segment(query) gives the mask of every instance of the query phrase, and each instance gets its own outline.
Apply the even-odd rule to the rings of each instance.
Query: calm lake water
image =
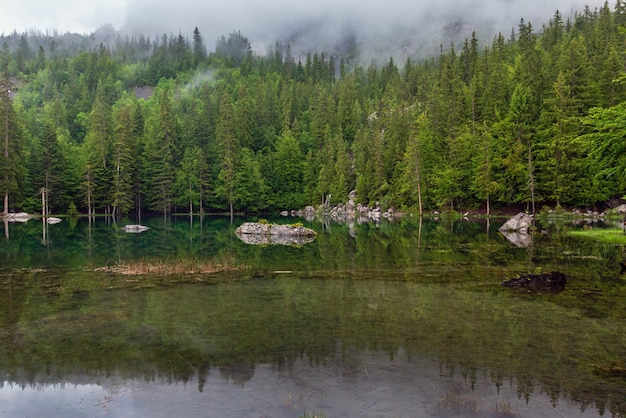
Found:
[[[349,225],[320,221],[302,222],[319,233],[314,242],[298,247],[248,245],[232,233],[245,219],[172,217],[143,220],[150,229],[137,235],[124,232],[125,221],[115,224],[104,220],[68,219],[44,229],[38,220],[9,225],[0,243],[0,417],[316,417],[626,417],[626,276],[620,276],[619,263],[626,258],[623,247],[570,238],[566,231],[582,226],[555,224],[541,225],[549,234],[536,236],[529,247],[517,247],[496,230],[502,221],[407,220]],[[229,261],[249,267],[240,271],[211,275],[160,277],[122,276],[95,269],[136,260],[177,259]],[[520,274],[558,270],[568,275],[567,289],[559,293],[530,293],[501,287],[502,281]],[[301,220],[276,219],[283,224]]]

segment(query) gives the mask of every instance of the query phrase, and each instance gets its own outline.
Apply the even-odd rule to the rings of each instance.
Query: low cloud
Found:
[[[604,0],[585,1],[581,0],[439,0],[435,2],[423,0],[388,0],[384,1],[324,0],[302,3],[284,0],[276,0],[269,2],[234,0],[219,4],[197,0],[180,0],[174,3],[152,0],[140,0],[128,5],[125,29],[130,32],[149,34],[172,33],[190,34],[195,26],[199,28],[209,49],[213,49],[217,38],[237,30],[248,38],[257,52],[263,53],[278,40],[289,43],[294,51],[304,53],[308,50],[324,48],[331,51],[347,39],[357,39],[361,51],[366,44],[372,56],[387,55],[432,53],[441,43],[446,44],[454,38],[469,36],[475,30],[483,42],[489,42],[500,31],[507,37],[523,17],[539,30],[558,8],[565,20],[588,4],[593,9],[602,5]]]
[[[263,53],[278,40],[290,44],[295,53],[303,54],[311,50],[340,51],[347,44],[357,44],[364,55],[379,56],[433,53],[443,44],[469,36],[474,29],[482,42],[487,43],[500,31],[507,37],[522,17],[539,30],[558,8],[565,19],[588,4],[593,9],[601,7],[605,0],[379,0],[321,0],[306,2],[279,0],[266,1],[234,0],[219,2],[200,0],[180,0],[173,2],[161,0],[59,0],[31,0],[27,2],[10,2],[0,15],[0,34],[32,29],[91,33],[107,23],[127,33],[141,33],[155,38],[164,33],[183,34],[190,37],[194,27],[199,27],[209,51],[213,49],[219,36],[239,31],[250,40],[255,51]]]

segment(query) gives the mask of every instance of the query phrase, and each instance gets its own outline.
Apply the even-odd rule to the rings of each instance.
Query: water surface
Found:
[[[551,226],[549,236],[537,236],[530,248],[517,248],[484,222],[440,221],[345,225],[309,222],[319,235],[314,242],[300,247],[246,245],[235,236],[228,219],[175,217],[165,221],[161,217],[143,222],[151,228],[142,234],[125,234],[121,224],[72,220],[49,226],[44,236],[41,224],[11,225],[0,255],[0,416],[113,416],[299,417],[316,412],[328,417],[409,417],[414,416],[467,417],[626,417],[626,378],[623,373],[626,356],[626,285],[618,272],[623,248],[567,238],[563,226]],[[172,278],[121,277],[92,268],[148,257],[213,259],[227,256],[249,268],[233,273]],[[562,293],[531,294],[502,288],[501,281],[516,274],[561,269],[568,277],[568,288]]]

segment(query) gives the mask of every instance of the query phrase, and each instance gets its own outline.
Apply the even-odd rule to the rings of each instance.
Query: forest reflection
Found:
[[[532,249],[515,247],[479,223],[412,223],[314,226],[320,233],[315,242],[299,247],[245,245],[234,236],[230,223],[195,225],[175,220],[167,224],[150,223],[150,234],[127,236],[111,227],[88,232],[79,224],[67,227],[61,240],[51,225],[47,251],[33,251],[27,233],[12,233],[4,260],[20,259],[21,268],[3,268],[0,278],[0,380],[24,387],[67,382],[82,384],[110,378],[168,382],[194,382],[200,392],[208,378],[218,372],[222,379],[241,388],[253,380],[260,367],[268,364],[278,373],[290,370],[304,362],[313,368],[339,370],[344,374],[368,368],[361,360],[367,355],[384,356],[392,365],[402,352],[410,364],[433,360],[445,373],[460,374],[470,385],[486,377],[496,386],[511,384],[522,400],[546,394],[556,403],[565,398],[584,408],[592,407],[617,417],[626,416],[626,384],[623,373],[626,343],[622,325],[626,314],[623,282],[611,265],[621,258],[621,248],[573,241],[563,236],[538,237]],[[122,277],[85,268],[92,264],[102,265],[120,258],[173,253],[212,256],[226,251],[250,267],[244,271],[213,276],[198,283],[152,282],[150,278]],[[538,268],[559,268],[569,276],[568,290],[557,294],[533,294],[512,292],[499,285],[503,277]],[[273,273],[278,270],[293,271],[288,276]],[[32,254],[29,260],[19,258],[24,253]]]

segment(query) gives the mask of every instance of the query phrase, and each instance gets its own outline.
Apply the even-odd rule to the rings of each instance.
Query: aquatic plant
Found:
[[[210,260],[202,260],[191,258],[177,258],[173,259],[167,258],[152,258],[133,260],[116,264],[116,265],[99,268],[94,270],[127,275],[171,275],[194,274],[209,274],[239,270],[245,267],[237,265],[232,257],[222,257],[218,259]]]

